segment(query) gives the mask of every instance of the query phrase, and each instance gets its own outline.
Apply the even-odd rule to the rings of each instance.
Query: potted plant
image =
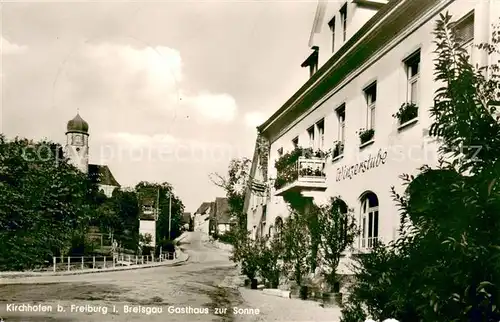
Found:
[[[299,295],[300,299],[305,300],[308,298],[309,287],[306,285],[301,285],[299,288]]]
[[[372,140],[374,136],[375,130],[373,129],[367,129],[361,128],[358,132],[358,134],[360,138],[360,143],[363,144]]]
[[[402,104],[397,113],[392,115],[393,117],[398,119],[400,125],[410,121],[414,119],[418,116],[418,107],[416,104],[407,102]]]

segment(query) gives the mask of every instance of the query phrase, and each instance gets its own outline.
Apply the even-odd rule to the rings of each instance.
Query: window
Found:
[[[366,129],[375,129],[375,112],[377,93],[377,86],[376,82],[375,82],[364,90],[366,100],[367,104],[367,116]]]
[[[294,148],[297,148],[299,145],[299,138],[297,137],[293,139],[292,142]]]
[[[338,127],[339,131],[338,136],[338,141],[341,141],[339,142],[344,143],[345,141],[345,104],[342,104],[336,111],[338,122]]]
[[[315,126],[311,127],[307,130],[308,134],[309,142],[309,147],[314,149],[315,147],[315,138],[314,127]]]
[[[345,42],[347,38],[346,36],[347,24],[347,2],[340,10],[340,18],[342,26],[343,40]]]
[[[332,52],[336,51],[335,50],[335,17],[333,17],[328,24],[329,27],[331,32]]]
[[[318,149],[323,149],[324,145],[324,119],[323,119],[316,123],[316,127],[318,135],[319,142],[318,143]]]
[[[420,61],[421,57],[420,55],[420,51],[413,54],[408,58],[405,61],[406,70],[407,74],[407,95],[406,100],[408,103],[412,103],[418,105],[418,88],[420,65]]]
[[[469,57],[469,61],[472,60],[474,32],[474,11],[455,23],[453,30],[458,41],[463,48],[467,50]]]
[[[337,199],[337,210],[339,214],[340,214],[342,218],[340,230],[343,232],[344,237],[345,241],[347,239],[348,227],[348,208],[346,204],[343,200],[339,199],[338,201]]]
[[[311,54],[301,65],[301,67],[309,67],[310,77],[312,77],[314,73],[316,73],[318,69],[319,46],[313,46],[312,48],[313,52]]]
[[[379,223],[379,205],[377,196],[373,192],[368,192],[362,197],[361,202],[361,227],[362,231],[361,238],[361,248],[372,248],[376,243],[379,239],[378,231]]]

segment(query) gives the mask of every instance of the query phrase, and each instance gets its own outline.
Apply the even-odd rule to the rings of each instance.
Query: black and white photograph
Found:
[[[214,321],[231,322],[284,321],[343,322],[500,322],[500,0],[104,0],[0,1],[0,322]]]

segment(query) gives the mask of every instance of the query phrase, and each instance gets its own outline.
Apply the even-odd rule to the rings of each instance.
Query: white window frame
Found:
[[[317,146],[318,144],[318,149],[322,150],[324,148],[325,134],[325,122],[324,118],[323,118],[315,124],[315,129],[317,133],[318,141]]]
[[[313,149],[315,149],[315,143],[316,145],[315,138],[315,131],[314,127],[315,126],[311,127],[307,130],[309,141],[309,147]]]
[[[364,89],[367,107],[366,114],[367,112],[366,119],[366,130],[373,129],[375,129],[376,107],[377,85],[376,81]],[[371,93],[370,93],[373,88],[375,88],[375,100],[373,100],[373,97]]]
[[[369,200],[368,194],[363,197],[361,204],[361,219],[360,221],[362,230],[361,232],[360,249],[372,249],[376,241],[380,240],[379,229],[380,231],[380,216],[378,198],[375,194],[373,194],[377,199],[377,206],[371,207],[369,205]],[[372,215],[372,224],[370,227],[370,215]],[[378,229],[375,231],[375,227]],[[374,223],[377,222],[377,225]]]
[[[420,89],[420,85],[419,81],[420,77],[421,61],[420,50],[413,54],[405,60],[405,63],[407,75],[407,92],[406,103],[412,103],[418,106],[419,100]],[[411,75],[414,60],[418,54],[418,70],[415,76]],[[414,94],[412,91],[412,84],[416,84],[415,102],[412,101],[412,95]]]
[[[335,27],[336,22],[335,15],[330,21],[328,24],[329,27],[331,32],[332,49],[332,53],[335,52],[335,31],[336,25]]]
[[[339,12],[340,12],[340,17],[342,29],[343,41],[344,43],[347,39],[347,3],[345,3],[341,8]]]
[[[343,144],[345,144],[345,131],[346,115],[346,111],[345,104],[340,105],[336,110],[336,114],[338,123],[338,141],[342,143]]]

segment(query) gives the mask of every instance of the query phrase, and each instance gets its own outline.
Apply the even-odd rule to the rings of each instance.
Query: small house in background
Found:
[[[200,206],[196,211],[194,215],[194,230],[202,233],[208,236],[209,232],[209,218],[211,206],[211,202],[203,202]]]
[[[144,188],[138,191],[139,221],[139,234],[144,236],[149,235],[152,241],[145,246],[156,247],[156,222],[158,218],[158,189],[154,188]]]
[[[215,228],[218,235],[221,235],[229,231],[232,225],[234,225],[234,221],[231,220],[231,216],[229,210],[228,198],[217,197],[214,203],[215,205]]]

